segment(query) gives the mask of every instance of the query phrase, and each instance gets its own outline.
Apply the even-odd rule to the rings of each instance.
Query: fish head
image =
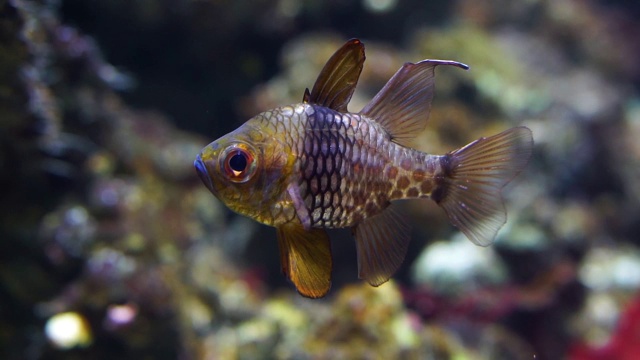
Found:
[[[293,166],[293,160],[289,152],[285,151],[283,142],[280,138],[284,136],[261,125],[260,117],[256,117],[234,131],[216,140],[205,147],[197,156],[194,162],[194,166],[200,178],[208,189],[221,201],[231,209],[236,212],[268,225],[275,225],[273,206],[283,199],[289,175]]]

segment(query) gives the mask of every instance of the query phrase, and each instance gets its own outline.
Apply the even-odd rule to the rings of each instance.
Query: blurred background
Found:
[[[207,0],[0,0],[0,295],[0,357],[4,359],[272,359],[395,359],[633,359],[640,354],[640,85],[640,2],[629,0],[428,1],[378,0],[314,1],[279,0],[239,1]],[[428,127],[415,138],[415,147],[438,155],[515,125],[527,125],[534,132],[535,150],[529,166],[504,191],[509,218],[492,247],[475,247],[451,226],[439,208],[427,201],[406,202],[403,207],[414,229],[409,253],[397,275],[377,289],[357,279],[355,247],[348,231],[331,232],[334,264],[332,291],[322,300],[303,299],[280,273],[275,231],[230,212],[206,190],[191,165],[202,146],[236,128],[256,113],[281,105],[298,102],[330,55],[352,36],[364,40],[368,58],[350,110],[358,111],[404,62],[428,58],[457,60],[472,66],[470,71],[438,67],[436,95]]]

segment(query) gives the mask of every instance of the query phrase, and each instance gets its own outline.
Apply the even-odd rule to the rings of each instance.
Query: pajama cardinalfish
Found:
[[[399,199],[430,198],[442,207],[452,222],[475,244],[485,246],[490,244],[507,219],[500,190],[528,163],[533,143],[531,131],[525,127],[515,127],[493,136],[481,138],[444,155],[432,155],[407,147],[407,140],[425,128],[434,92],[434,70],[438,65],[468,69],[467,65],[455,61],[429,60],[405,64],[359,113],[348,112],[347,105],[354,91],[365,60],[364,45],[357,39],[351,39],[331,57],[319,75],[311,91],[306,90],[301,103],[276,108],[257,115],[237,129],[206,146],[193,162],[200,177],[209,190],[232,210],[267,225],[276,227],[282,271],[295,285],[299,293],[310,298],[323,297],[331,286],[332,258],[327,228],[351,228],[356,242],[359,277],[376,287],[386,282],[399,267],[405,256],[410,238],[409,226],[390,204]]]

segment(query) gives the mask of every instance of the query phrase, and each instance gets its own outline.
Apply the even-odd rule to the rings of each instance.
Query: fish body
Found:
[[[233,210],[277,229],[282,269],[302,295],[314,298],[324,296],[330,288],[332,261],[327,228],[352,228],[357,245],[359,276],[375,286],[385,283],[400,265],[405,255],[410,238],[407,223],[389,206],[394,199],[429,198],[437,202],[447,213],[452,223],[457,226],[476,244],[488,246],[507,219],[499,190],[526,165],[531,154],[532,138],[530,130],[524,127],[513,128],[492,137],[479,139],[464,147],[444,155],[431,155],[408,147],[404,142],[425,127],[433,95],[435,66],[446,65],[467,68],[464,64],[451,61],[431,60],[405,64],[370,103],[358,113],[347,112],[347,105],[355,88],[364,60],[364,47],[358,39],[348,41],[328,62],[310,93],[307,89],[301,103],[276,108],[257,115],[234,131],[211,143],[198,155],[194,164],[199,175],[211,192]]]

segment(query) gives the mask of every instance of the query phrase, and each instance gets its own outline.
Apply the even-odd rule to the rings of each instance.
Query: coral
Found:
[[[616,328],[608,342],[602,346],[591,346],[580,342],[573,345],[570,350],[568,358],[574,360],[611,359],[621,359],[623,360],[636,358],[640,350],[640,298],[636,297],[629,302],[626,308],[620,315],[620,319]]]

